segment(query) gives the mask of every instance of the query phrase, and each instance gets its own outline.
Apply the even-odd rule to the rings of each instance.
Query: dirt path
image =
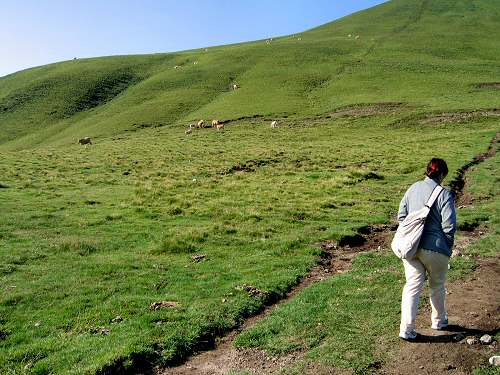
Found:
[[[456,196],[456,201],[457,206],[470,204],[473,199],[469,193],[465,189],[465,187],[467,182],[466,175],[470,168],[481,163],[490,158],[496,155],[497,150],[498,146],[498,142],[500,139],[500,133],[497,133],[492,139],[488,148],[485,152],[478,155],[471,161],[462,167],[458,170],[456,175],[450,184],[451,190]]]
[[[323,254],[320,264],[312,269],[310,273],[295,286],[286,297],[274,305],[266,307],[261,313],[246,320],[244,324],[219,340],[213,350],[196,353],[183,364],[177,367],[167,368],[157,368],[154,374],[171,375],[219,375],[226,374],[230,371],[249,369],[256,374],[269,374],[287,367],[300,360],[301,355],[296,352],[286,356],[270,357],[263,351],[255,349],[238,349],[233,346],[234,339],[241,332],[250,328],[269,314],[278,306],[295,297],[298,293],[312,284],[323,280],[336,274],[346,272],[349,268],[354,257],[361,252],[374,251],[387,244],[391,236],[391,228],[383,225],[360,228],[358,234],[344,238],[341,242],[327,241],[315,244],[323,249]]]
[[[500,265],[497,259],[480,260],[479,266],[473,274],[465,280],[453,283],[447,286],[447,307],[450,318],[450,325],[448,331],[435,331],[429,328],[430,324],[430,310],[428,306],[420,311],[417,321],[417,329],[423,338],[416,343],[401,342],[379,373],[384,374],[451,374],[456,375],[471,374],[474,368],[488,366],[488,358],[499,351],[498,342],[491,345],[483,345],[479,343],[472,345],[467,344],[466,338],[475,337],[479,339],[483,334],[495,335],[500,329],[500,291],[498,287],[500,283]]]
[[[496,335],[500,328],[500,290],[495,286],[500,285],[500,265],[497,259],[479,260],[479,265],[475,272],[465,280],[458,281],[447,286],[447,307],[450,314],[450,331],[435,331],[429,328],[430,310],[428,305],[420,311],[417,325],[422,336],[422,341],[417,343],[400,342],[396,348],[386,348],[392,353],[386,363],[378,372],[387,375],[404,374],[470,374],[475,367],[488,365],[488,358],[499,350],[497,344],[486,346],[478,344],[468,345],[465,339],[471,337],[480,337],[484,334]],[[222,375],[232,371],[250,370],[253,374],[271,374],[293,365],[302,359],[302,354],[295,352],[287,356],[271,357],[263,351],[256,349],[238,349],[233,346],[234,339],[242,331],[250,328],[265,317],[279,305],[287,302],[303,289],[316,282],[348,270],[353,258],[361,252],[387,245],[392,233],[387,227],[380,226],[363,229],[359,237],[355,236],[350,240],[359,246],[345,245],[341,248],[334,242],[324,242],[320,244],[326,251],[321,264],[317,267],[283,300],[246,321],[245,324],[219,340],[214,349],[194,354],[183,364],[177,367],[156,369],[155,375]],[[461,237],[457,245],[464,254],[468,246],[480,237],[479,230]],[[324,374],[337,374],[336,369],[323,369]],[[458,334],[463,334],[461,340],[457,342]]]
[[[490,355],[498,350],[496,343],[490,346],[468,345],[465,338],[469,336],[480,336],[485,333],[496,334],[500,327],[500,290],[495,286],[500,285],[500,266],[497,259],[480,260],[478,268],[469,279],[448,285],[447,307],[450,313],[450,332],[437,332],[430,329],[421,330],[423,341],[418,343],[401,342],[386,365],[378,371],[383,374],[439,374],[443,373],[470,374],[474,367],[486,365]],[[256,349],[238,349],[233,346],[234,339],[241,332],[250,328],[263,319],[279,305],[286,303],[301,291],[314,283],[348,270],[354,257],[361,252],[377,251],[384,247],[388,247],[395,228],[385,225],[361,227],[356,235],[345,237],[338,243],[334,241],[326,241],[316,244],[324,250],[321,262],[303,279],[295,286],[285,298],[272,305],[265,308],[261,313],[246,320],[244,324],[218,340],[211,350],[195,353],[179,366],[175,367],[154,369],[155,375],[222,375],[232,371],[249,370],[256,374],[270,374],[290,366],[300,360],[302,355],[296,352],[286,356],[270,357],[263,351]],[[500,134],[496,134],[486,152],[479,155],[460,169],[452,183],[452,189],[460,202],[464,197],[464,189],[466,185],[466,174],[470,168],[495,155]],[[461,238],[461,242],[456,245],[463,253],[470,244],[480,237],[479,232],[471,232]],[[424,309],[419,315],[418,326],[423,328],[428,322],[430,313]]]

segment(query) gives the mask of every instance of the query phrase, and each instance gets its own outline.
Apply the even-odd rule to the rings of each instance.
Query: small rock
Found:
[[[475,337],[470,337],[466,339],[466,343],[469,345],[477,345],[479,342],[477,338]]]
[[[114,324],[123,321],[123,317],[119,316],[115,316],[117,317],[113,318],[111,322]]]
[[[492,342],[493,341],[491,336],[486,334],[485,333],[480,339],[481,344],[486,345],[490,345]]]
[[[159,302],[154,302],[150,305],[150,309],[152,310],[156,310],[164,308],[175,308],[181,305],[177,302],[173,301],[161,301]]]
[[[461,333],[459,333],[453,336],[453,340],[456,342],[459,342],[465,339],[465,335]]]
[[[322,248],[326,250],[332,250],[337,249],[337,242],[333,241],[326,241],[322,243]]]
[[[40,327],[41,326],[41,322],[37,322],[33,325],[36,327]]]
[[[500,356],[496,355],[497,356],[493,356],[489,358],[489,363],[494,366],[500,366]]]
[[[206,260],[207,255],[205,254],[194,254],[196,255],[192,255],[191,258],[194,262],[199,262],[203,260]]]
[[[419,368],[423,370],[424,368],[424,366],[420,366]]]
[[[269,293],[266,291],[261,290],[251,285],[244,284],[241,286],[236,287],[237,290],[243,290],[247,292],[250,296],[257,298],[264,297],[268,296]]]
[[[452,253],[452,257],[460,257],[462,256],[462,252],[458,249],[454,249]]]
[[[222,303],[224,303],[228,301],[226,300],[228,299],[224,298],[222,299]]]
[[[89,332],[92,334],[98,334],[105,335],[105,336],[109,335],[110,331],[110,330],[104,327],[94,327],[89,330]]]
[[[446,368],[446,370],[451,370],[456,369],[456,366],[453,364],[448,364]]]

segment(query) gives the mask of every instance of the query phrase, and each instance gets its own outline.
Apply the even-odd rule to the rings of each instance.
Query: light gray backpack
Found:
[[[399,225],[395,235],[391,244],[391,247],[396,256],[397,256],[401,259],[412,259],[416,254],[423,231],[426,219],[430,211],[430,209],[441,192],[443,191],[443,187],[437,185],[433,191],[425,206],[420,210],[410,213]]]

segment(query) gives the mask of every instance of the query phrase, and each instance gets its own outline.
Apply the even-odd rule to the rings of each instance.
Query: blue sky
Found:
[[[0,76],[30,67],[78,57],[90,57],[107,55],[167,52],[260,39],[303,31],[346,15],[384,2],[384,0],[355,0],[351,1],[317,0],[114,0],[2,0],[0,6]]]

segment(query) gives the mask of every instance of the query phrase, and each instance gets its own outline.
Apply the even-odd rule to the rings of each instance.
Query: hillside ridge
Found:
[[[472,109],[478,108],[473,97],[487,97],[487,108],[497,108],[500,103],[493,90],[484,90],[478,95],[471,95],[471,86],[494,81],[498,76],[497,58],[500,44],[492,35],[499,26],[500,1],[470,0],[449,1],[425,0],[393,0],[298,34],[266,40],[163,54],[121,56],[74,60],[30,69],[0,78],[0,147],[7,149],[29,148],[41,144],[67,144],[82,136],[105,137],[143,128],[184,125],[202,118],[228,120],[260,114],[271,117],[280,114],[306,116],[330,111],[347,105],[384,102],[408,102],[417,108],[437,110]],[[449,106],[445,108],[434,107],[433,100],[436,95],[448,97]],[[235,91],[231,90],[233,82],[242,87]],[[463,71],[472,73],[464,78]]]

